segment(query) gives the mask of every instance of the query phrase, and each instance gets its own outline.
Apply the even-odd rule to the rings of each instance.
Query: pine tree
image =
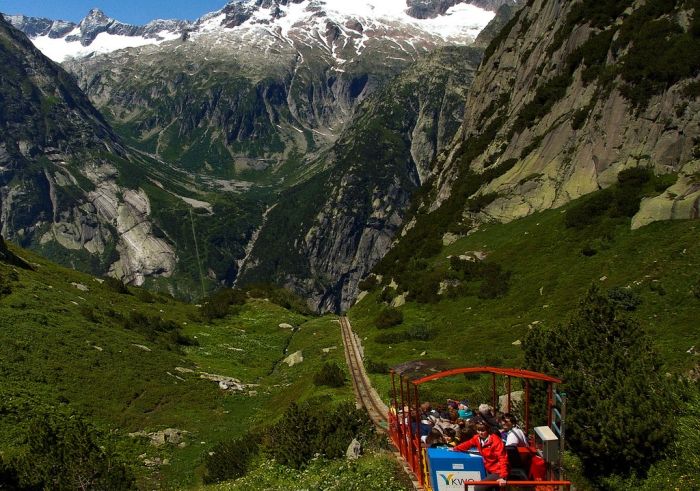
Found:
[[[529,332],[524,344],[527,368],[561,377],[564,382],[560,388],[568,394],[567,441],[570,447],[581,459],[588,475],[595,478],[615,473],[624,475],[634,471],[642,473],[661,455],[673,436],[673,413],[674,401],[666,381],[660,373],[660,363],[649,338],[638,323],[622,315],[613,302],[593,287],[588,292],[575,315],[568,324],[549,328],[537,326]]]
[[[34,420],[28,438],[28,449],[25,455],[14,462],[13,467],[19,476],[21,488],[65,490],[86,489],[135,489],[135,481],[128,469],[121,463],[116,460],[114,455],[102,449],[97,441],[97,435],[94,429],[78,417],[64,419],[52,416],[41,416]]]

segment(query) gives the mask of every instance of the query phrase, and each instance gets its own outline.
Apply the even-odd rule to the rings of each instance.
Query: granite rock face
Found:
[[[400,227],[414,191],[433,176],[435,158],[446,146],[459,126],[464,107],[465,93],[481,57],[480,50],[469,48],[447,48],[435,52],[410,68],[364,102],[356,119],[340,136],[333,147],[319,157],[317,165],[326,165],[326,170],[282,195],[278,205],[272,210],[246,263],[242,266],[240,281],[244,283],[273,278],[307,298],[311,308],[320,311],[342,311],[348,308],[359,293],[358,283],[389,249]],[[294,222],[290,223],[290,210],[294,210]]]
[[[483,185],[473,196],[495,193],[496,198],[471,219],[478,221],[510,221],[542,210],[557,207],[586,194],[613,184],[621,170],[636,166],[651,167],[657,174],[678,173],[681,177],[676,185],[652,200],[646,201],[633,221],[634,227],[660,219],[697,217],[698,200],[697,175],[700,129],[700,101],[687,90],[697,82],[697,77],[683,77],[639,106],[624,95],[625,85],[624,75],[618,75],[609,83],[592,76],[584,60],[568,76],[566,71],[580,48],[590,40],[623,24],[639,6],[633,3],[610,25],[592,27],[588,22],[565,26],[572,3],[558,0],[535,0],[522,8],[490,56],[484,61],[470,90],[464,122],[448,154],[439,163],[441,170],[435,186],[438,200],[426,205],[435,209],[449,196],[464,164],[460,164],[464,150],[490,128],[490,141],[468,164],[474,173],[509,162],[511,170]],[[613,49],[612,44],[620,32],[605,41],[600,63],[620,74],[627,50]],[[561,94],[551,96],[552,81],[556,76],[565,77]],[[678,8],[673,12],[680,28],[691,14]]]

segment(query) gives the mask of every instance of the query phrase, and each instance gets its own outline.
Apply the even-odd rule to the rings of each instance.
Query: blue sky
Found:
[[[8,14],[23,14],[29,16],[72,21],[77,22],[84,18],[91,8],[99,8],[110,17],[129,24],[141,25],[158,18],[167,19],[186,19],[193,20],[206,13],[220,9],[226,4],[228,0],[0,0],[0,12]]]

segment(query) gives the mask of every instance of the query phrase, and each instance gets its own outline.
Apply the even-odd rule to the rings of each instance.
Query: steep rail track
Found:
[[[358,404],[366,408],[371,419],[380,431],[386,431],[388,421],[387,418],[388,408],[381,400],[371,384],[365,370],[358,341],[351,329],[350,323],[347,318],[343,316],[340,320],[341,331],[345,348],[345,354]]]
[[[371,384],[364,368],[359,342],[352,330],[348,319],[343,316],[339,319],[345,351],[346,360],[350,373],[358,404],[366,408],[371,419],[379,432],[386,433],[388,426],[388,408],[379,397],[376,391]],[[423,491],[423,487],[419,484],[407,463],[398,451],[394,450],[393,454],[410,479],[415,491]]]

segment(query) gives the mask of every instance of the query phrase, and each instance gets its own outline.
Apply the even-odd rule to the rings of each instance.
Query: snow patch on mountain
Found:
[[[406,0],[296,0],[288,1],[232,0],[221,10],[204,15],[195,24],[182,21],[155,21],[143,27],[130,26],[111,19],[95,8],[74,30],[58,36],[55,29],[49,30],[52,20],[17,17],[14,24],[28,34],[38,49],[54,61],[62,62],[72,58],[81,58],[122,49],[158,44],[177,39],[193,39],[236,33],[242,38],[256,37],[258,43],[269,44],[274,40],[282,41],[291,47],[300,42],[323,46],[332,60],[341,65],[353,54],[360,55],[372,38],[396,40],[398,57],[410,56],[409,51],[417,52],[425,38],[452,44],[469,44],[496,14],[467,3],[457,3],[446,10],[443,15],[422,19],[410,15]]]
[[[105,32],[98,34],[92,43],[84,47],[78,38],[70,42],[67,38],[55,39],[47,35],[41,36],[31,39],[35,46],[45,55],[52,60],[60,63],[70,58],[83,58],[97,54],[113,52],[122,49],[157,44],[165,41],[179,38],[180,34],[167,31],[160,31],[158,37],[152,38],[147,38],[143,36],[129,36],[112,34]],[[79,35],[80,32],[77,28],[68,35],[75,34]]]

